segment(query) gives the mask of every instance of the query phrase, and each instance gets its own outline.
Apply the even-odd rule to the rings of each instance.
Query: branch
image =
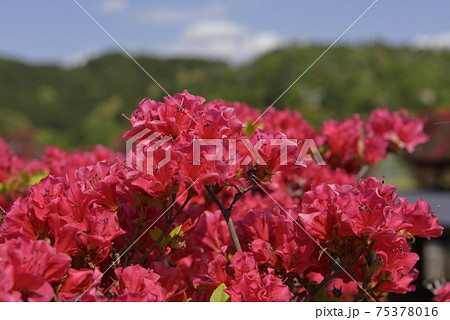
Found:
[[[138,264],[144,263],[147,259],[148,257],[153,251],[160,243],[167,234],[171,226],[176,219],[191,199],[191,195],[188,194],[188,195],[185,201],[182,206],[178,209],[176,213],[171,219],[166,221],[166,224],[158,238],[152,245],[149,249],[147,249],[143,256],[139,259]]]
[[[359,259],[367,248],[367,243],[365,243],[358,254],[356,256],[354,260],[348,263],[344,266],[339,266],[339,269],[337,270],[333,273],[334,268],[337,264],[338,263],[334,262],[330,269],[330,270],[323,280],[310,291],[309,292],[309,299],[312,299],[311,300],[305,300],[310,302],[315,295],[315,294],[331,280],[341,274],[343,271],[353,267],[353,266]],[[359,285],[358,288],[359,290]]]
[[[227,209],[223,203],[219,201],[219,200],[216,196],[216,195],[212,190],[210,185],[204,185],[204,186],[212,200],[214,201],[222,212],[222,213],[227,212]]]
[[[241,190],[237,188],[238,192],[234,196],[233,200],[230,206],[227,209],[225,206],[216,196],[216,194],[213,190],[211,185],[204,185],[204,186],[213,202],[217,204],[223,215],[227,223],[228,228],[232,239],[235,246],[236,250],[242,252],[242,248],[239,241],[231,216],[231,212],[235,205],[245,192],[249,191],[251,188],[251,186],[245,189]]]
[[[364,176],[370,168],[371,167],[367,164],[364,164],[362,168],[359,171],[357,175],[357,179],[356,177],[357,182],[364,177]]]
[[[333,265],[328,273],[321,282],[317,285],[311,290],[309,292],[308,296],[305,301],[313,301],[313,299],[316,293],[323,287],[332,279],[337,275],[337,270],[333,275],[333,268],[335,264],[333,264]]]
[[[250,190],[253,186],[250,186],[242,190],[237,187],[236,186],[237,193],[235,193],[233,200],[231,204],[228,209],[230,213],[233,209],[235,205],[243,195],[244,194]]]

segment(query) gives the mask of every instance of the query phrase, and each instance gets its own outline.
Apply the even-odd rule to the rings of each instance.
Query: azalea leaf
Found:
[[[173,240],[169,243],[169,247],[173,249],[177,249],[176,250],[182,249],[186,247],[186,245],[185,241]]]
[[[179,192],[180,188],[179,184],[172,184],[174,185],[171,185],[167,188],[166,192],[169,194],[177,194]]]
[[[315,301],[319,301],[318,302],[322,301],[327,301],[327,293],[325,287],[323,287],[319,289],[319,290],[315,295]]]
[[[226,302],[228,301],[230,297],[224,290],[225,288],[226,290],[226,285],[223,283],[217,287],[212,294],[210,300],[210,302]]]
[[[329,298],[328,297],[327,302],[339,302],[342,301],[338,298]]]
[[[161,241],[161,245],[162,247],[166,247],[171,241],[173,239],[178,235],[180,231],[182,226],[180,224],[179,226],[172,230],[167,237],[166,237]]]
[[[139,194],[133,194],[134,198],[135,197],[142,202],[148,204],[153,205],[159,207],[161,207],[161,201],[157,199],[151,197],[147,195]]]
[[[328,298],[327,291],[325,287],[322,287],[315,295],[315,301],[320,302],[337,302],[342,301],[338,298]]]
[[[19,173],[18,178],[20,182],[20,183],[24,185],[29,184],[30,178],[30,176],[28,172],[26,171],[21,171],[23,172]]]
[[[251,137],[256,130],[257,128],[262,129],[264,128],[264,124],[260,123],[255,126],[252,121],[250,121],[245,123],[245,127],[243,128],[243,132],[246,136]]]
[[[44,178],[48,176],[48,172],[41,172],[29,177],[28,184],[31,185],[37,184]]]
[[[2,188],[3,189],[2,192],[11,192],[13,190],[11,184],[4,184]]]
[[[160,237],[162,231],[156,226],[155,227],[155,228],[149,231],[150,236],[154,242],[155,241],[159,238],[159,235]]]
[[[179,226],[173,229],[170,233],[168,237],[170,239],[172,239],[180,233],[182,226],[183,225],[179,225]]]

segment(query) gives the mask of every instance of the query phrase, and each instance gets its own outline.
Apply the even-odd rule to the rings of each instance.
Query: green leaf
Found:
[[[171,185],[167,188],[166,192],[169,194],[177,194],[179,192],[180,188],[179,184],[172,184],[174,185]]]
[[[170,241],[172,239],[180,233],[182,226],[183,225],[180,225],[174,229],[170,232],[169,237]]]
[[[0,182],[0,193],[8,193],[12,191],[12,188],[10,184],[1,184]]]
[[[182,225],[179,225],[179,226],[172,230],[166,238],[165,236],[161,242],[161,247],[166,247],[171,241],[173,239],[178,235],[181,229]]]
[[[29,177],[28,185],[34,185],[40,182],[43,178],[47,177],[49,173],[47,172],[38,172],[40,173],[35,173],[33,176]]]
[[[243,132],[246,136],[251,137],[256,130],[257,129],[262,129],[264,128],[264,124],[261,123],[256,125],[257,126],[253,125],[252,121],[250,121],[245,123],[245,127],[243,128]]]
[[[162,206],[161,201],[159,200],[146,195],[140,194],[133,194],[134,198],[135,197],[142,202],[146,204],[148,204],[156,206],[161,208]]]
[[[172,230],[168,236],[166,241],[168,246],[173,249],[180,249],[184,247],[185,247],[185,242],[181,240],[183,236],[183,232],[181,231],[182,225],[179,225],[179,226]]]
[[[156,241],[160,236],[162,231],[156,226],[155,225],[154,229],[150,230],[149,233],[149,234],[153,241]]]
[[[315,301],[318,302],[337,302],[342,301],[338,298],[328,298],[327,292],[325,287],[322,287],[315,295]]]
[[[227,302],[229,299],[229,295],[223,290],[226,289],[226,285],[223,283],[217,287],[212,294],[210,300],[210,302]]]
[[[315,301],[322,302],[327,301],[327,293],[325,287],[323,287],[319,289],[319,290],[315,295]]]
[[[30,176],[28,172],[27,171],[23,171],[19,173],[18,178],[18,179],[22,185],[26,185],[29,184],[30,178]]]

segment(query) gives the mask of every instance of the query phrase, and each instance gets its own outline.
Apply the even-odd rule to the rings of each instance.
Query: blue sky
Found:
[[[320,42],[326,44],[333,42],[374,0],[257,0],[200,1],[98,0],[77,0],[110,34],[132,54],[151,53],[166,56],[186,55],[225,59],[232,62],[245,62],[273,48],[295,42]],[[114,42],[71,0],[2,0],[0,4],[0,56],[24,60],[35,63],[50,62],[77,64],[102,52],[118,49]],[[354,43],[381,40],[394,44],[406,44],[439,48],[450,47],[450,0],[379,0],[373,7],[342,39],[342,43]]]

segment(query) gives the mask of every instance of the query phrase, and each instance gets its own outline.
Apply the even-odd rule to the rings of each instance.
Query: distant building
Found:
[[[430,136],[430,140],[426,143],[417,147],[416,152],[410,155],[405,155],[405,158],[411,166],[413,175],[417,178],[422,188],[426,189],[443,190],[450,190],[450,106],[446,108],[427,113],[423,115],[426,121],[424,131]]]

